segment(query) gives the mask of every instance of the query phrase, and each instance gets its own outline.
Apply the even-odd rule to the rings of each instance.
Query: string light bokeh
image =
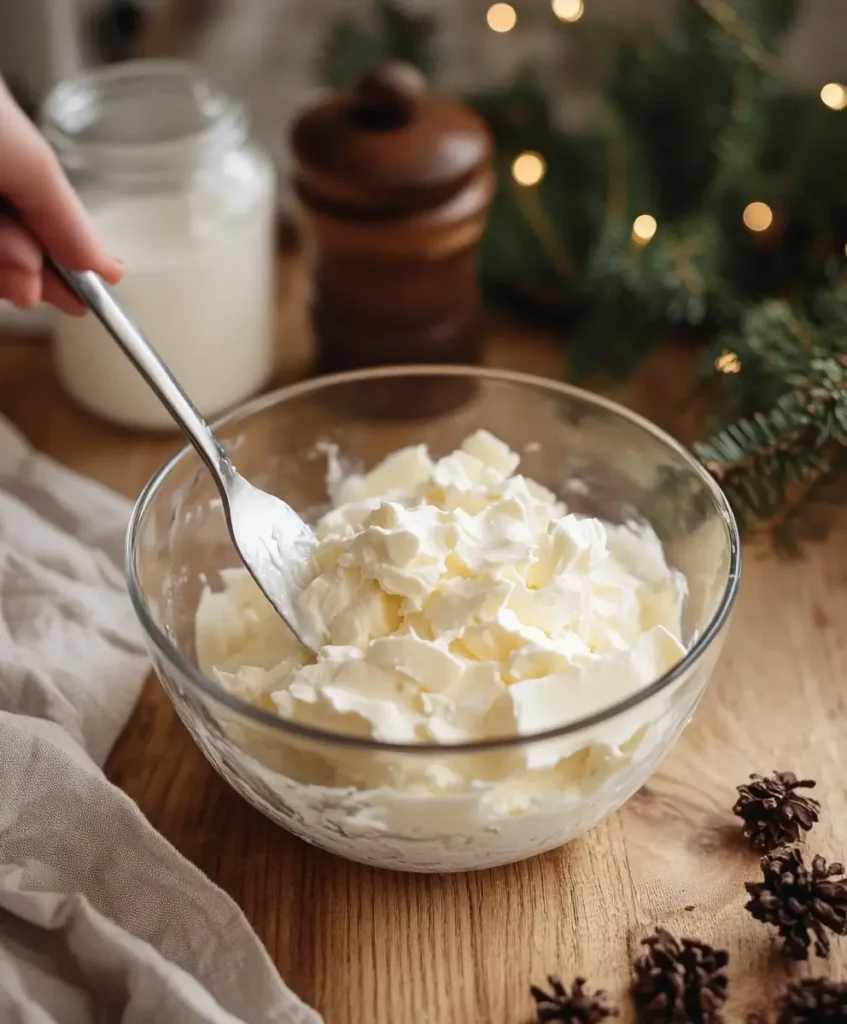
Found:
[[[834,110],[842,110],[847,108],[847,88],[843,85],[839,83],[828,83],[821,88],[820,97],[823,103],[828,107]]]
[[[546,162],[541,154],[533,151],[527,151],[518,155],[512,163],[512,176],[517,183],[523,186],[534,186],[542,180],[546,171]]]
[[[741,368],[741,364],[738,356],[734,353],[729,351],[725,351],[715,360],[715,367],[719,372],[727,374],[732,374],[740,372]]]
[[[526,151],[515,157],[511,167],[511,174],[517,184],[526,187],[536,186],[544,177],[547,169],[544,157],[536,151]],[[766,233],[774,223],[774,212],[766,202],[752,201],[742,211],[742,221],[747,229],[755,233]],[[497,2],[487,8],[486,19],[489,28],[496,33],[508,33],[516,27],[518,20],[517,10],[511,3]],[[658,229],[658,222],[653,215],[645,213],[636,217],[632,226],[632,243],[638,246],[646,246],[654,237]],[[585,10],[585,0],[550,0],[552,12],[561,21],[571,23],[578,21],[583,17]],[[836,82],[829,82],[820,89],[820,100],[828,107],[834,110],[847,109],[847,86]],[[736,372],[740,368],[736,355],[726,352],[716,363],[722,372]]]
[[[579,20],[583,16],[584,10],[584,4],[583,0],[552,0],[552,10],[556,17],[565,22],[573,23]]]
[[[658,222],[651,214],[641,214],[635,218],[632,228],[632,239],[635,244],[643,246],[647,244],[654,236],[658,228]]]
[[[754,232],[765,232],[772,224],[774,219],[773,212],[769,206],[764,202],[754,201],[747,205],[743,211],[742,218],[744,225],[750,230]]]
[[[511,31],[515,26],[517,22],[517,13],[515,9],[510,3],[499,2],[489,6],[486,16],[486,20],[488,25],[491,30],[499,33],[505,33]]]

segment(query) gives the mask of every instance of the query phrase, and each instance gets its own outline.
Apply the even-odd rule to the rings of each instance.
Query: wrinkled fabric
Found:
[[[286,987],[237,905],[158,834],[128,797],[107,781],[100,768],[138,699],[149,666],[122,576],[122,548],[129,507],[125,500],[36,453],[11,426],[0,419],[0,1021],[27,1024],[161,1024],[320,1024],[320,1018]]]

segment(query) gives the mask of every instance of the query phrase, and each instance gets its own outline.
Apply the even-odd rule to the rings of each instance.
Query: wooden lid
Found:
[[[407,63],[384,63],[366,74],[352,90],[340,93],[306,110],[293,125],[292,142],[296,164],[295,179],[299,193],[306,200],[340,216],[401,216],[438,205],[450,199],[479,170],[489,168],[492,149],[491,135],[481,117],[465,106],[428,92],[425,79],[417,69]]]

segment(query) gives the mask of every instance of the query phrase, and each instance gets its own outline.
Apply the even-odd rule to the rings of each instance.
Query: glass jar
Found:
[[[273,326],[275,188],[271,161],[249,141],[247,120],[242,106],[207,81],[193,65],[172,61],[138,61],[96,69],[59,84],[48,96],[43,107],[43,129],[113,253],[126,263],[126,275],[116,292],[205,416],[210,417],[254,394],[270,381],[278,364]],[[54,346],[58,374],[67,391],[91,412],[116,423],[141,428],[170,428],[173,422],[137,372],[93,317],[75,318],[58,313]]]

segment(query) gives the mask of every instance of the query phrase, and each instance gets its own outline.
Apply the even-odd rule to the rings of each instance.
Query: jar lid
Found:
[[[397,216],[440,205],[465,185],[478,169],[489,166],[493,142],[484,121],[472,109],[428,91],[424,76],[411,65],[391,61],[369,71],[352,90],[336,94],[306,110],[295,122],[292,133],[297,188],[305,199],[352,215]]]

